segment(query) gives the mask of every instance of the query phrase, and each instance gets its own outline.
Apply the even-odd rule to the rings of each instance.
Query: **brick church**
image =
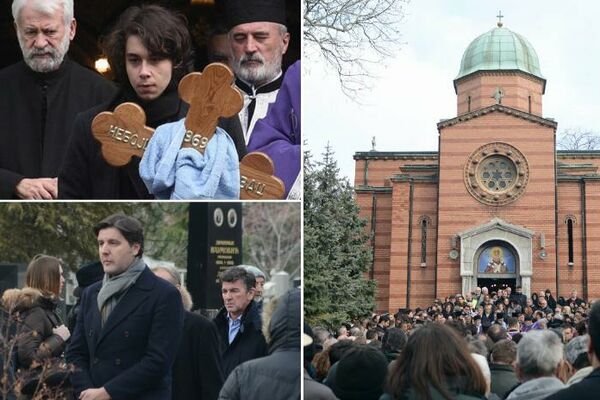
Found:
[[[546,84],[535,50],[525,38],[498,23],[497,27],[476,38],[465,50],[454,86],[457,97],[457,117],[438,122],[439,150],[430,152],[372,151],[355,153],[355,187],[357,200],[372,236],[373,260],[369,274],[377,283],[377,311],[427,306],[436,298],[473,291],[477,285],[493,289],[520,285],[526,295],[549,288],[555,297],[568,297],[573,289],[586,299],[600,298],[600,151],[564,151],[556,149],[557,121],[543,116],[542,107]]]

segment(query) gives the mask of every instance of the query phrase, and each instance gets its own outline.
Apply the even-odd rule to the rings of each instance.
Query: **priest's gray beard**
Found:
[[[33,70],[37,72],[45,73],[57,70],[62,63],[69,47],[70,41],[68,30],[66,29],[62,40],[56,49],[48,44],[48,45],[41,49],[33,47],[29,48],[25,47],[26,43],[21,37],[19,33],[18,37],[19,43],[23,54],[25,63]],[[44,55],[41,58],[40,55]]]
[[[236,75],[245,82],[254,86],[260,86],[274,80],[281,71],[281,65],[282,53],[280,48],[280,52],[268,63],[260,53],[255,53],[251,55],[243,54],[240,59],[234,62],[233,68]],[[261,63],[261,65],[257,67],[250,67],[246,64],[251,61]]]

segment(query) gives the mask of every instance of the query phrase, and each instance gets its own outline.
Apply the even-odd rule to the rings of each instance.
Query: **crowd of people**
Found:
[[[97,239],[100,263],[85,265],[77,275],[80,285],[78,305],[71,310],[67,327],[58,308],[64,283],[62,261],[49,255],[37,255],[27,266],[25,287],[4,290],[1,303],[2,331],[0,394],[6,399],[130,400],[243,399],[253,392],[252,398],[287,399],[300,398],[300,332],[301,298],[299,289],[294,289],[262,306],[262,290],[265,274],[257,267],[232,266],[220,274],[223,306],[213,321],[192,311],[192,298],[181,281],[180,273],[174,267],[158,266],[151,269],[143,261],[144,239],[142,224],[134,218],[118,213],[103,219],[93,229]],[[269,376],[271,392],[264,392],[264,376]]]
[[[485,286],[467,294],[459,294],[436,300],[426,308],[400,309],[395,313],[374,314],[369,318],[341,325],[335,332],[319,326],[311,327],[305,324],[304,339],[304,387],[306,399],[383,399],[506,399],[510,400],[565,399],[592,399],[600,386],[600,303],[589,304],[573,289],[568,297],[554,297],[550,289],[526,296],[518,285],[514,291],[509,287],[491,292]]]

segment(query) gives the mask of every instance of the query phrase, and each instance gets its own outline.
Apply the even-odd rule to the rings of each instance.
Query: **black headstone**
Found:
[[[186,285],[192,296],[195,308],[216,310],[222,307],[221,286],[218,278],[221,271],[242,263],[242,203],[190,203],[189,212],[188,260]]]

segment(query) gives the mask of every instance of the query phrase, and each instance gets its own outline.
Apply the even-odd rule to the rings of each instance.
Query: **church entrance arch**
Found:
[[[519,255],[511,244],[500,240],[493,240],[485,243],[479,248],[475,254],[474,265],[476,268],[476,276],[477,286],[482,287],[487,287],[490,292],[509,287],[514,291],[516,285],[520,284],[519,279]]]
[[[460,240],[460,272],[462,280],[462,290],[464,294],[474,291],[475,287],[479,285],[480,279],[493,279],[494,281],[481,281],[487,283],[499,285],[521,285],[525,295],[529,296],[532,271],[532,239],[535,232],[521,226],[511,224],[496,217],[489,222],[458,233]],[[511,281],[503,281],[508,278]],[[483,268],[481,273],[479,267]]]

